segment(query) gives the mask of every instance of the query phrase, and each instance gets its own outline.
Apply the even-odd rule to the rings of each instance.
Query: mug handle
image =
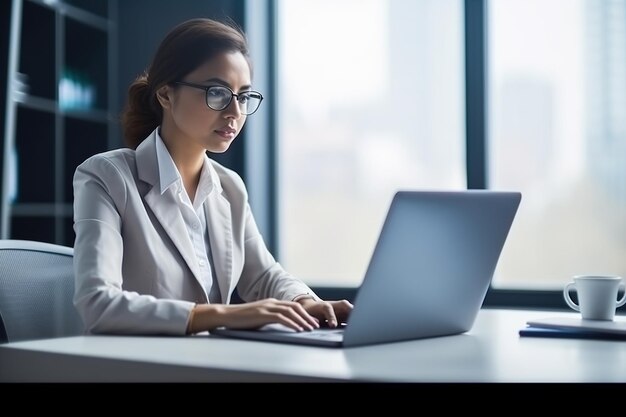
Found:
[[[624,294],[622,296],[617,302],[616,307],[619,307],[625,304],[626,304],[626,286],[624,283],[620,283],[619,288],[623,289],[624,290]]]
[[[571,300],[569,293],[570,289],[575,286],[575,282],[569,282],[564,288],[563,292],[563,296],[565,301],[569,307],[578,312],[580,312],[580,307]],[[626,303],[626,293],[625,296],[618,302],[622,302],[622,304]]]

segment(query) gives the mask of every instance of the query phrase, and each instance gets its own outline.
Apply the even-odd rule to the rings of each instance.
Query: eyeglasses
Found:
[[[246,115],[250,115],[257,111],[263,99],[262,94],[256,91],[246,91],[236,94],[229,88],[224,86],[207,86],[181,81],[177,81],[173,84],[181,85],[204,90],[205,92],[205,100],[208,107],[216,111],[223,111],[229,106],[234,96],[238,103],[239,108],[242,114]]]

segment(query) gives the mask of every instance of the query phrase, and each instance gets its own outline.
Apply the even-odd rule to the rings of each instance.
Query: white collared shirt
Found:
[[[217,175],[210,167],[210,162],[206,154],[200,177],[193,203],[190,199],[183,185],[182,178],[170,154],[161,137],[159,128],[156,133],[156,149],[159,173],[161,196],[167,192],[173,193],[180,209],[197,259],[200,273],[200,280],[210,303],[221,303],[221,297],[220,292],[211,258],[211,253],[205,206],[206,199],[218,183]]]

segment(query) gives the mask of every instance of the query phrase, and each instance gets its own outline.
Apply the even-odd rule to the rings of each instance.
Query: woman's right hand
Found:
[[[292,301],[283,301],[271,298],[246,303],[227,305],[198,305],[194,309],[189,327],[189,333],[204,331],[223,326],[230,328],[247,329],[254,329],[270,323],[280,323],[296,331],[312,330],[319,327],[319,321],[308,313],[300,303]]]

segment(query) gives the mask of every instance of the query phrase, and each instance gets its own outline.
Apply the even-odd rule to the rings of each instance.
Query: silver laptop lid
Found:
[[[481,307],[521,199],[521,193],[485,190],[467,190],[463,191],[402,191],[395,193],[361,286],[354,301],[355,306],[344,334],[344,347],[462,333],[470,329]]]

